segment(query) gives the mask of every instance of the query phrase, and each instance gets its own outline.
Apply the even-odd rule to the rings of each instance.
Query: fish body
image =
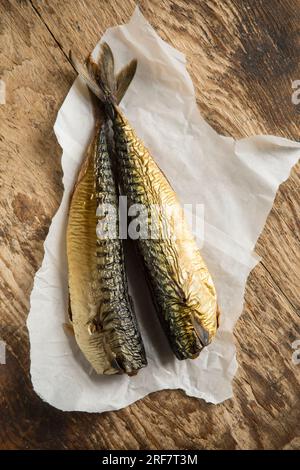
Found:
[[[107,356],[103,333],[98,331],[91,335],[89,327],[90,322],[98,312],[101,301],[101,292],[97,285],[98,270],[96,253],[97,245],[97,238],[96,233],[97,219],[96,215],[97,205],[94,188],[94,155],[98,136],[97,132],[88,150],[86,171],[74,190],[70,204],[67,229],[67,246],[68,276],[70,307],[70,319],[72,323],[76,341],[84,355],[97,373],[113,374],[118,372],[118,367],[112,364],[111,358]]]
[[[102,205],[109,206],[115,210],[112,216],[116,216],[112,222],[115,230],[114,236],[97,238],[97,247],[96,251],[97,261],[97,286],[101,293],[101,300],[98,311],[92,323],[93,327],[97,332],[98,328],[105,337],[105,342],[115,359],[120,369],[131,375],[147,364],[144,347],[137,323],[132,300],[129,296],[122,241],[119,236],[118,199],[119,194],[114,176],[113,165],[108,149],[105,128],[104,124],[100,130],[98,145],[95,158],[95,175],[97,208]]]
[[[145,239],[141,237],[136,240],[145,268],[154,303],[160,320],[174,352],[178,359],[196,358],[203,347],[209,343],[216,333],[218,322],[218,311],[216,291],[212,279],[185,219],[183,211],[170,184],[119,108],[115,106],[113,125],[119,182],[123,194],[127,195],[129,204],[141,204],[145,208],[148,227],[148,235]],[[149,229],[153,223],[151,207],[162,208],[155,222],[158,223],[159,228],[165,227],[164,232],[159,230],[157,238],[151,236]]]
[[[118,236],[119,227],[118,216],[118,188],[116,183],[112,161],[109,150],[109,143],[107,123],[97,118],[94,138],[89,148],[71,199],[67,229],[67,250],[71,320],[77,344],[90,364],[97,373],[110,375],[124,372],[130,375],[136,374],[138,370],[147,364],[144,347],[135,315],[133,304],[129,297],[122,242]],[[115,236],[96,233],[96,228],[104,214],[99,209],[109,207],[114,210]],[[122,95],[126,90],[126,85],[123,84]]]
[[[213,281],[194,238],[185,220],[184,213],[170,184],[118,106],[118,83],[113,78],[112,54],[108,45],[103,45],[110,65],[103,68],[106,73],[101,73],[92,66],[89,70],[92,80],[80,71],[80,67],[75,67],[85,80],[90,89],[102,102],[106,123],[111,122],[113,134],[113,149],[115,173],[122,193],[128,197],[129,205],[137,204],[145,210],[148,228],[158,230],[158,236],[138,237],[136,241],[145,269],[146,275],[159,318],[174,353],[178,359],[192,359],[198,356],[203,347],[210,343],[217,331],[219,315],[216,292]],[[153,206],[157,210],[155,224],[153,222]],[[125,89],[131,80],[123,80]],[[170,214],[168,208],[172,209]]]

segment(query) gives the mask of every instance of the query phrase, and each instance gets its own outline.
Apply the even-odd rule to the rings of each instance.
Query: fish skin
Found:
[[[159,227],[166,225],[172,237],[153,239],[138,239],[137,243],[141,254],[153,299],[160,320],[172,348],[178,359],[196,358],[200,352],[215,336],[219,321],[219,313],[215,288],[212,279],[194,239],[185,221],[183,212],[173,190],[165,177],[118,107],[119,93],[123,94],[122,86],[109,74],[99,74],[91,61],[87,66],[92,78],[100,88],[95,93],[102,102],[105,120],[112,121],[114,134],[114,150],[118,179],[122,192],[127,195],[130,204],[142,204],[147,207],[147,218],[149,219],[150,206],[154,204],[160,207],[171,206],[176,208],[176,217],[172,218],[163,212],[159,214]],[[136,62],[134,59],[119,75],[126,89],[135,73]],[[107,64],[114,59],[108,44],[104,44],[102,65],[107,69]],[[94,93],[95,85],[87,80],[87,84]],[[178,233],[178,219],[181,223],[182,231]],[[115,83],[117,83],[119,91],[114,95]],[[127,74],[128,80],[123,80]]]
[[[203,347],[210,343],[217,331],[219,315],[215,288],[210,274],[204,262],[191,232],[184,219],[183,211],[171,186],[166,178],[153,159],[148,151],[118,107],[114,105],[114,113],[113,126],[118,173],[118,178],[121,190],[128,198],[128,204],[142,204],[147,207],[147,217],[149,222],[151,204],[155,204],[160,207],[171,206],[176,208],[177,218],[173,219],[163,212],[159,216],[160,225],[166,223],[172,237],[152,239],[137,239],[138,248],[142,258],[153,299],[160,321],[173,351],[178,359],[194,358],[198,356]],[[182,223],[182,232],[178,235],[177,223],[179,219]]]
[[[147,364],[144,348],[128,291],[122,243],[121,239],[98,239],[96,233],[97,220],[96,209],[101,202],[111,204],[118,210],[118,195],[113,173],[112,165],[107,147],[105,126],[98,126],[94,140],[89,149],[88,159],[80,182],[75,188],[70,208],[67,232],[67,248],[69,275],[69,288],[72,317],[72,322],[76,340],[82,352],[97,373],[110,375],[125,372],[129,375],[133,375],[141,368]]]
[[[102,331],[107,334],[107,343],[117,362],[126,373],[133,374],[141,368],[147,365],[145,351],[133,307],[133,302],[129,297],[122,240],[119,237],[119,220],[117,215],[115,225],[117,237],[105,239],[97,238],[97,253],[98,281],[102,295],[99,313],[95,319],[96,325],[99,320]],[[97,207],[101,204],[109,204],[114,207],[118,215],[118,200],[119,196],[115,179],[112,160],[109,154],[106,137],[105,124],[100,130],[98,150],[95,160],[95,174]]]
[[[85,163],[84,173],[75,187],[70,204],[69,210],[66,241],[67,245],[68,279],[71,316],[76,342],[86,358],[97,373],[115,374],[119,372],[118,368],[112,366],[111,361],[107,356],[104,346],[104,338],[102,332],[97,332],[91,337],[87,326],[89,321],[96,313],[99,307],[101,299],[99,290],[92,288],[97,277],[97,269],[96,246],[97,242],[96,229],[97,221],[96,214],[97,204],[94,195],[94,155],[97,137],[97,132],[89,147]]]

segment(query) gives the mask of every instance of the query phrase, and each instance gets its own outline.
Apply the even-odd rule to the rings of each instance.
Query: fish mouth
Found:
[[[97,335],[103,346],[106,356],[107,366],[103,373],[105,375],[111,375],[112,373],[118,375],[126,374],[129,376],[133,376],[137,374],[139,370],[147,365],[147,360],[141,360],[140,364],[139,361],[131,361],[129,356],[128,357],[120,351],[111,348],[108,335],[103,329],[102,325],[98,322],[94,321],[90,321],[87,325],[87,329],[90,337],[94,337]]]
[[[134,376],[136,376],[139,370],[140,369],[137,369],[133,370],[129,372],[127,372],[127,375],[131,377]]]
[[[197,337],[202,347],[203,348],[207,346],[210,342],[210,336],[208,331],[194,318],[193,314],[191,314],[192,323]]]
[[[127,368],[123,361],[120,357],[116,356],[112,358],[111,362],[111,366],[118,370],[119,372],[117,373],[122,374],[124,373],[131,377],[137,375],[141,367],[138,367],[138,366],[135,368],[129,364],[128,364]]]
[[[124,369],[119,362],[117,358],[118,357],[112,357],[111,360],[111,367],[112,367],[117,370],[118,370],[118,374],[122,374],[126,371]]]

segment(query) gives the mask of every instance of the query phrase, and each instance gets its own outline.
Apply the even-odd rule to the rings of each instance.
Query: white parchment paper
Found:
[[[68,292],[65,236],[69,197],[93,130],[93,113],[89,95],[84,84],[77,78],[70,90],[57,116],[55,132],[63,151],[64,193],[60,208],[53,219],[45,244],[44,260],[35,278],[28,321],[31,349],[31,375],[34,389],[43,399],[59,409],[98,412],[119,409],[156,390],[181,388],[188,394],[217,404],[232,396],[232,382],[237,366],[232,330],[242,310],[244,290],[248,274],[258,261],[252,251],[270,210],[279,184],[288,177],[292,165],[296,163],[300,155],[299,144],[280,138],[268,136],[257,136],[238,141],[220,136],[203,120],[197,108],[192,81],[185,68],[185,56],[161,40],[137,8],[128,24],[109,29],[101,39],[109,43],[115,56],[118,69],[134,57],[138,60],[137,73],[122,103],[122,109],[172,184],[182,203],[205,204],[205,221],[204,240],[198,240],[202,247],[202,252],[215,281],[222,313],[221,324],[217,337],[200,355],[196,360],[178,361],[172,354],[157,319],[138,262],[129,254],[129,282],[144,340],[149,364],[134,377],[120,376],[105,377],[95,375],[79,350],[73,337],[67,335],[62,326],[67,317]],[[132,252],[129,242],[126,250]]]

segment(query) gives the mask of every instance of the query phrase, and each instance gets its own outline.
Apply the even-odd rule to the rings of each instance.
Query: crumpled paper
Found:
[[[188,394],[216,404],[232,397],[232,381],[237,369],[237,364],[232,330],[242,310],[245,285],[249,273],[259,260],[252,252],[271,208],[278,185],[288,177],[292,165],[296,163],[300,154],[299,144],[286,139],[268,136],[257,136],[238,141],[218,135],[202,118],[196,104],[193,85],[185,66],[185,56],[162,40],[136,8],[129,23],[107,30],[101,41],[107,41],[114,51],[117,70],[134,57],[138,60],[137,73],[120,107],[167,176],[183,204],[204,204],[204,239],[198,240],[204,257],[216,284],[222,316],[220,329],[214,341],[194,360],[178,361],[171,352],[154,312],[140,266],[132,256],[131,241],[125,245],[129,255],[129,286],[134,300],[148,359],[148,366],[134,377],[122,376],[97,376],[82,355],[73,337],[66,334],[63,328],[68,309],[68,290],[65,237],[69,199],[79,168],[90,140],[94,122],[89,93],[80,78],[76,79],[59,111],[55,125],[55,133],[63,151],[62,158],[64,193],[60,208],[53,219],[45,244],[44,260],[35,278],[28,321],[31,349],[31,374],[33,387],[43,400],[60,409],[100,412],[122,408],[152,392],[162,389],[182,389]]]

